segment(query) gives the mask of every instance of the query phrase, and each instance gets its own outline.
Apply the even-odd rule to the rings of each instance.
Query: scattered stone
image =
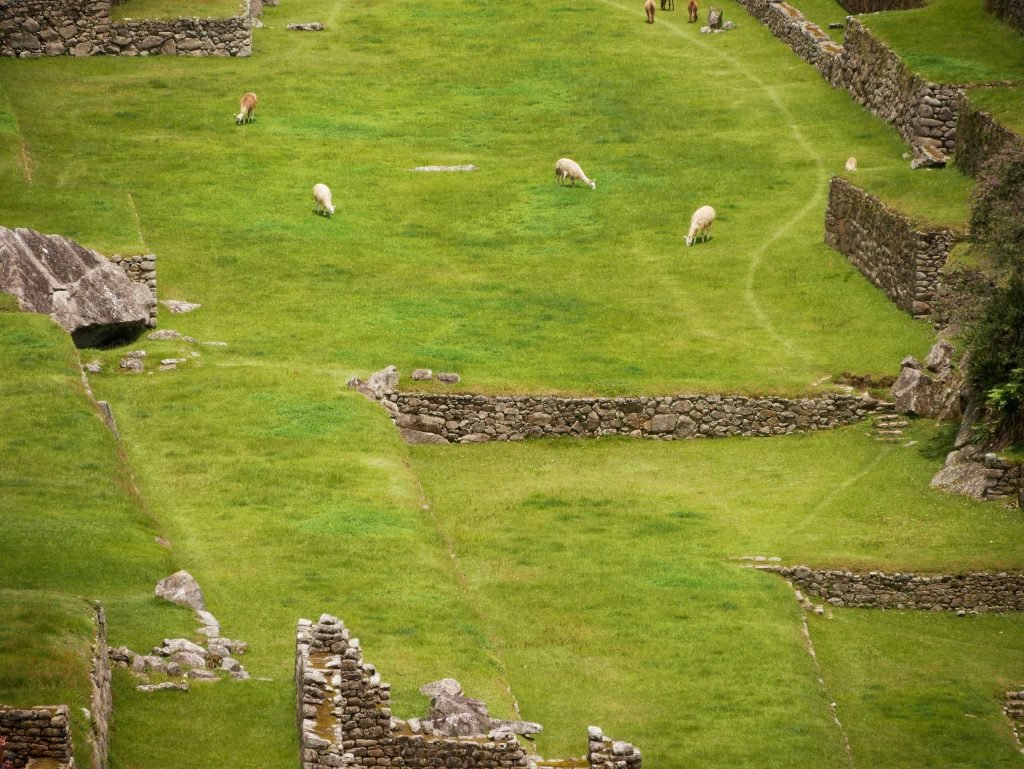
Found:
[[[120,369],[133,373],[142,373],[144,369],[143,361],[137,357],[125,357],[120,360],[119,365]]]
[[[318,22],[313,22],[311,23],[293,23],[287,25],[287,29],[291,31],[323,31],[325,28],[323,24]]]
[[[438,434],[412,429],[399,427],[399,432],[401,437],[404,442],[410,445],[437,444],[447,444],[448,442],[445,438]]]
[[[445,678],[434,682],[426,684],[419,689],[420,692],[432,700],[442,696],[455,697],[463,695],[463,688],[457,680],[452,678]]]
[[[150,333],[147,337],[150,340],[158,341],[169,340],[175,340],[181,338],[180,332],[173,330],[167,329],[165,330],[158,330]]]
[[[448,372],[440,373],[436,377],[438,381],[450,384],[455,384],[460,382],[461,378],[458,373]]]
[[[189,607],[197,611],[205,610],[205,604],[200,586],[187,571],[182,570],[158,582],[155,591],[157,596],[172,602]]]
[[[102,371],[102,364],[99,360],[94,360],[84,364],[83,368],[90,373],[97,374]]]
[[[941,419],[955,419],[961,416],[961,397],[965,393],[966,379],[952,364],[953,347],[946,340],[940,340],[932,348],[924,365],[910,355],[902,361],[900,373],[890,390],[896,411],[902,414],[914,414],[921,417]]]
[[[187,675],[189,679],[198,680],[209,681],[217,679],[217,674],[214,672],[209,670],[198,668],[194,668],[189,670]]]
[[[141,684],[136,687],[137,691],[144,692],[169,691],[189,691],[189,685],[186,680],[181,682],[164,682],[156,684]]]
[[[427,381],[433,378],[432,370],[428,369],[416,369],[411,373],[411,378],[416,381]]]
[[[844,22],[833,22],[828,24],[828,29],[845,29],[846,25]]]
[[[200,308],[200,304],[179,300],[162,300],[161,303],[173,314],[181,314],[188,313]]]
[[[708,14],[708,22],[707,26],[711,29],[721,29],[723,24],[723,18],[722,9],[715,7],[711,7]]]
[[[208,341],[206,342],[202,342],[203,345],[210,346],[226,347],[228,343],[221,341]]]
[[[911,162],[911,168],[915,170],[921,168],[941,168],[945,167],[947,160],[947,156],[940,150],[932,146],[916,144],[912,146],[913,158]]]
[[[186,362],[189,359],[185,358],[168,358],[166,359],[161,359],[160,363],[163,366],[176,366],[177,364]]]
[[[391,365],[375,373],[365,382],[354,376],[347,383],[348,389],[355,389],[370,400],[379,401],[387,395],[396,391],[399,381],[399,371],[395,366]]]

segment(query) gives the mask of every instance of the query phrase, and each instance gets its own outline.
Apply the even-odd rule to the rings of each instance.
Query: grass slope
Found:
[[[776,441],[543,443],[409,451],[376,406],[343,389],[348,376],[391,364],[460,370],[467,389],[494,392],[645,393],[705,390],[808,392],[810,382],[837,371],[892,372],[903,355],[926,351],[930,330],[898,312],[820,239],[827,180],[849,155],[925,220],[961,220],[966,184],[953,174],[909,175],[895,133],[826,85],[752,20],[726,36],[704,37],[669,13],[648,27],[637,8],[616,2],[481,7],[454,0],[403,6],[293,0],[267,11],[250,60],[174,58],[0,61],[0,222],[70,235],[105,251],[157,253],[161,296],[202,302],[195,314],[161,317],[161,325],[228,347],[145,341],[148,369],[163,356],[188,358],[178,371],[129,376],[116,370],[123,349],[95,352],[106,372],[90,378],[95,392],[114,406],[126,464],[78,388],[71,347],[42,320],[0,315],[10,419],[5,517],[25,544],[12,590],[105,600],[113,640],[143,651],[165,637],[193,632],[185,612],[152,599],[152,583],[178,567],[195,573],[227,634],[249,641],[252,681],[197,687],[185,699],[143,697],[120,675],[114,751],[117,769],[243,769],[295,763],[291,668],[294,621],[328,610],[345,618],[394,690],[398,716],[416,715],[426,704],[418,685],[453,675],[497,714],[542,720],[545,754],[581,753],[585,726],[596,721],[664,766],[721,765],[846,766],[842,745],[802,642],[795,606],[782,583],[725,562],[756,551],[814,563],[951,569],[1019,566],[1019,522],[1005,510],[931,493],[925,483],[941,460],[941,440],[921,425],[916,449],[881,448],[857,429]],[[686,250],[680,240],[693,208],[708,201],[720,210],[711,242]],[[597,190],[556,188],[551,167],[560,155],[572,155],[599,181]],[[339,212],[332,220],[313,216],[309,189],[319,180],[332,184]],[[256,123],[237,129],[231,119],[240,93],[261,94]],[[54,573],[36,568],[65,530],[75,547]],[[482,170],[468,175],[413,174],[413,165],[469,162]],[[289,35],[286,22],[324,20],[323,34]],[[889,756],[891,766],[915,766],[910,750]]]
[[[843,259],[820,244],[827,178],[853,152],[880,176],[912,180],[893,132],[823,82],[753,21],[712,42],[670,16],[653,28],[638,26],[625,8],[600,4],[554,8],[537,4],[489,10],[485,17],[457,0],[441,0],[401,15],[385,6],[333,7],[327,16],[312,2],[267,10],[267,29],[257,31],[257,56],[248,61],[134,60],[43,61],[0,70],[9,103],[23,135],[32,136],[33,185],[13,181],[20,194],[0,210],[5,221],[68,234],[105,250],[157,252],[163,296],[201,301],[209,311],[175,322],[195,337],[224,339],[248,357],[310,361],[366,373],[392,361],[407,371],[416,366],[459,370],[474,389],[617,393],[692,390],[801,391],[820,377],[840,370],[890,372],[907,352],[923,353],[929,331],[897,311]],[[681,241],[691,211],[704,202],[718,206],[715,236],[706,246],[685,249]],[[557,188],[552,165],[561,154],[575,156],[599,181],[598,191]],[[309,190],[317,180],[332,184],[340,211],[331,221],[312,216]],[[250,87],[261,94],[257,123],[240,129],[230,120],[238,94]],[[302,37],[282,30],[288,20],[334,16],[330,32]],[[475,162],[482,170],[468,175],[410,174],[416,164]],[[555,52],[567,36],[586,41],[589,68]],[[929,193],[950,194],[961,213],[965,189],[936,174]],[[56,99],[64,121],[53,121],[43,99]],[[768,56],[770,77],[747,65]],[[682,84],[674,73],[699,69],[704,73]],[[286,322],[252,323],[252,307],[264,318],[288,318]],[[449,38],[465,42],[440,48],[433,41]]]

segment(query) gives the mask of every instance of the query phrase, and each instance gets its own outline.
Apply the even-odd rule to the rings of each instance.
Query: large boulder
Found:
[[[965,378],[952,361],[953,348],[946,340],[941,340],[932,347],[924,365],[911,355],[902,361],[900,373],[890,390],[896,411],[905,414],[913,414],[921,417],[940,419],[957,419],[961,414],[961,397],[965,389]]]
[[[200,586],[187,571],[181,570],[159,581],[156,586],[155,591],[156,596],[175,603],[192,608],[197,611],[205,611],[206,607]]]
[[[129,340],[140,334],[148,325],[155,302],[149,286],[130,280],[122,269],[100,254],[62,236],[42,234],[30,229],[11,229],[0,227],[0,291],[14,295],[23,311],[48,314],[70,334],[78,347],[105,346]]]

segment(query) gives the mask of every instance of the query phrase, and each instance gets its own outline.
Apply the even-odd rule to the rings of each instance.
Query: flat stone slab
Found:
[[[464,165],[452,165],[448,166],[440,165],[433,165],[416,167],[410,170],[417,172],[473,172],[480,169],[472,164],[466,164]]]
[[[295,23],[287,25],[287,29],[291,31],[323,31],[325,28],[323,24],[318,22],[312,23]]]

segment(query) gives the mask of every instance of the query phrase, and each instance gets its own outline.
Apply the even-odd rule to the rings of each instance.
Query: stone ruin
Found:
[[[390,707],[390,685],[382,681],[374,666],[364,662],[359,642],[338,618],[324,613],[316,623],[304,618],[297,626],[296,669],[297,714],[302,769],[385,767],[421,767],[425,769],[534,769],[549,763],[576,765],[593,769],[641,769],[642,753],[629,743],[612,741],[597,727],[588,728],[588,751],[585,758],[551,763],[527,754],[514,735],[539,732],[540,724],[491,719],[483,702],[465,697],[458,682],[448,678],[422,688],[432,699],[431,712],[424,718],[404,721],[393,716]]]
[[[155,691],[172,689],[188,690],[188,680],[214,681],[223,676],[238,680],[245,680],[251,677],[236,657],[247,652],[248,644],[222,636],[219,622],[206,608],[201,588],[187,571],[179,571],[159,582],[154,590],[157,596],[194,610],[201,625],[196,632],[206,637],[205,645],[184,638],[166,639],[147,654],[139,654],[125,647],[109,648],[108,653],[112,664],[127,668],[140,677],[153,675],[181,680],[139,684],[140,691]]]

